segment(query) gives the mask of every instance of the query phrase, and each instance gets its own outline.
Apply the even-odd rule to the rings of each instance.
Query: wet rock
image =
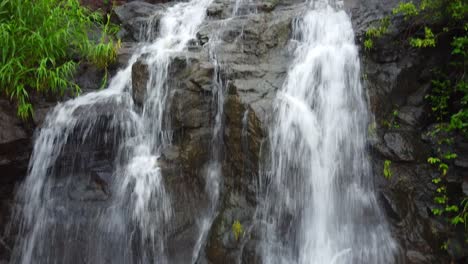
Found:
[[[223,205],[223,210],[221,213],[216,219],[210,232],[210,235],[206,249],[206,256],[211,262],[216,263],[227,261],[230,262],[236,262],[241,257],[240,253],[245,244],[249,239],[248,235],[252,224],[252,215],[255,209],[247,202],[241,193],[234,193],[232,192],[227,195]],[[233,226],[236,221],[240,222],[241,232],[237,238],[234,233]]]
[[[116,67],[113,67],[117,69],[125,67],[128,63],[135,50],[137,47],[138,46],[131,42],[123,42],[121,43],[121,47],[118,51]]]
[[[465,180],[462,185],[462,190],[465,196],[468,196],[468,181]]]
[[[407,263],[450,263],[450,258],[446,252],[441,252],[440,247],[451,235],[447,234],[447,225],[440,222],[438,218],[433,216],[430,209],[435,207],[434,200],[435,187],[431,180],[440,174],[427,163],[428,157],[447,152],[456,153],[456,146],[459,141],[455,134],[446,132],[442,129],[435,133],[442,124],[432,124],[431,110],[425,99],[431,88],[431,69],[449,62],[439,54],[449,54],[442,45],[427,53],[398,44],[407,27],[403,18],[398,16],[391,16],[391,25],[388,32],[385,36],[374,42],[374,50],[366,52],[363,46],[366,31],[369,27],[377,25],[379,20],[388,15],[399,2],[393,0],[384,2],[369,0],[362,1],[345,0],[344,5],[351,15],[357,42],[361,47],[364,83],[369,95],[371,109],[378,125],[388,120],[388,114],[398,109],[398,127],[378,127],[376,133],[384,136],[379,140],[372,141],[374,171],[381,173],[384,160],[391,160],[392,178],[388,180],[380,177],[376,179],[385,199],[381,202],[388,216],[393,234],[403,248],[403,255]],[[448,177],[450,187],[461,194],[463,174],[454,160],[450,165],[451,171]],[[450,146],[440,144],[444,138],[454,138],[454,144]],[[463,167],[463,158],[458,162]]]
[[[398,119],[399,119],[409,125],[415,127],[420,127],[423,122],[424,122],[424,119],[427,114],[423,107],[404,106],[398,110]]]
[[[87,177],[83,175],[77,176],[81,180],[76,180],[71,184],[69,192],[69,196],[71,200],[82,201],[104,201],[110,198],[110,194],[108,188],[109,188],[108,183],[101,178],[95,171],[89,176]]]
[[[31,142],[30,135],[23,125],[20,119],[16,116],[15,107],[6,100],[4,99],[0,99],[0,171],[2,171],[0,181],[5,184],[20,180],[25,176],[28,164],[29,156],[31,149]]]
[[[413,143],[409,141],[408,137],[400,133],[394,132],[389,132],[384,135],[384,140],[386,145],[392,152],[396,157],[398,160],[405,161],[414,161],[415,159],[414,152],[414,148],[412,144]]]
[[[221,18],[221,16],[223,13],[223,12],[225,9],[224,5],[216,3],[214,3],[208,7],[207,10],[207,16],[212,17]]]
[[[147,84],[150,78],[148,65],[140,58],[132,67],[132,97],[135,104],[141,107],[145,101],[146,97],[147,89]]]
[[[104,80],[105,74],[105,69],[99,69],[95,66],[91,64],[87,63],[81,63],[75,76],[75,81],[76,83],[84,93],[93,91],[99,89],[107,80]]]
[[[22,126],[20,120],[16,116],[13,110],[14,109],[12,105],[10,105],[8,101],[2,99],[0,102],[0,107],[2,107],[2,111],[0,113],[1,128],[0,131],[0,144],[3,145],[20,140],[26,139],[28,136],[25,130]]]
[[[410,105],[415,106],[419,106],[423,104],[425,100],[425,96],[426,96],[430,88],[430,86],[431,85],[427,84],[420,87],[417,91],[409,96],[407,100],[407,104]]]
[[[156,33],[159,29],[159,19],[163,16],[164,12],[170,4],[155,4],[139,1],[132,1],[116,7],[114,10],[114,14],[127,32],[122,31],[118,33],[125,38],[130,38],[137,41],[144,41],[150,39],[156,35]]]
[[[8,100],[0,99],[0,226],[4,232],[10,221],[11,213],[14,206],[15,185],[26,178],[30,154],[32,150],[32,142],[31,135],[27,129],[25,129],[24,124],[16,115],[15,106],[11,104]],[[0,262],[8,263],[8,259],[11,254],[14,243],[15,234],[3,232],[0,238]],[[16,226],[12,223],[11,227],[15,230]]]
[[[409,263],[414,264],[426,264],[431,263],[430,259],[426,258],[423,254],[417,251],[410,250],[406,252],[406,257]]]
[[[450,238],[447,242],[447,251],[453,260],[459,263],[462,263],[468,260],[468,243],[465,239],[463,235],[463,228],[458,229],[460,232],[453,237]]]

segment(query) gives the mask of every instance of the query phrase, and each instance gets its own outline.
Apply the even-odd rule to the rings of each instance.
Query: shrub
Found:
[[[5,94],[17,103],[17,114],[23,119],[27,118],[34,112],[28,96],[32,92],[62,94],[68,90],[76,94],[80,93],[80,88],[71,80],[78,63],[74,58],[82,58],[90,61],[101,67],[107,67],[110,61],[115,60],[118,43],[114,43],[108,36],[111,29],[107,16],[107,23],[102,15],[96,12],[92,12],[80,5],[79,0],[0,0],[0,46],[2,50],[2,58],[0,62],[0,93]],[[103,30],[102,37],[98,40],[92,40],[91,33],[97,31],[100,26]]]

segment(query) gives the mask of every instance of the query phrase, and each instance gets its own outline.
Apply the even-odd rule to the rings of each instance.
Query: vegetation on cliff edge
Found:
[[[468,46],[468,2],[463,0],[422,0],[416,4],[412,2],[401,2],[392,12],[392,16],[401,16],[407,26],[405,32],[407,43],[411,49],[428,49],[437,47],[440,39],[450,39],[450,49],[446,55],[449,61],[448,65],[441,65],[439,69],[434,69],[432,74],[431,91],[426,97],[431,107],[434,121],[439,124],[431,133],[433,137],[438,139],[436,151],[427,161],[438,171],[438,176],[431,180],[436,187],[432,212],[435,216],[442,217],[453,226],[453,232],[458,232],[454,230],[460,225],[464,226],[466,243],[468,243],[468,198],[449,193],[447,186],[447,177],[451,164],[458,154],[447,151],[454,140],[452,136],[456,133],[468,138],[468,85],[466,73]],[[374,40],[388,33],[391,25],[389,15],[379,21],[376,25],[367,30],[364,44],[365,50],[372,50],[374,46]],[[442,245],[442,249],[447,249],[447,242]]]
[[[17,113],[23,120],[33,115],[33,109],[30,99],[31,92],[46,94],[63,94],[66,90],[78,95],[80,88],[71,80],[80,60],[87,60],[102,68],[106,68],[109,64],[116,59],[116,51],[119,45],[119,41],[114,41],[110,36],[114,27],[110,25],[109,18],[97,12],[92,12],[79,4],[79,0],[0,0],[0,48],[2,52],[2,57],[0,63],[0,93],[7,96],[17,103]]]

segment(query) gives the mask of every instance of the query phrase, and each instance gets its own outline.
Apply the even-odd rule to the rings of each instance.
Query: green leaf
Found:
[[[428,161],[428,163],[432,164],[436,164],[441,162],[442,161],[438,158],[434,157],[429,157],[427,161]]]
[[[451,224],[456,225],[460,223],[465,223],[464,219],[461,217],[457,215],[458,216],[453,217],[451,220]]]
[[[443,211],[439,209],[436,208],[431,210],[432,212],[435,216],[439,216],[442,215]]]
[[[391,163],[391,161],[389,160],[385,160],[384,163],[384,167],[383,172],[384,176],[386,179],[390,179],[392,176],[392,172],[390,167]]]
[[[459,210],[458,206],[454,205],[450,205],[452,206],[447,206],[445,209],[446,212],[458,212]]]
[[[441,178],[436,178],[431,181],[436,184],[437,184],[441,182]]]

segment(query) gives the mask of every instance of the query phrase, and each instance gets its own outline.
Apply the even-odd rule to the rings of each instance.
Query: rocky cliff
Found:
[[[304,10],[304,2],[299,0],[269,0],[257,1],[242,15],[230,18],[232,6],[229,0],[216,0],[207,10],[207,18],[187,51],[176,55],[170,66],[170,99],[166,111],[170,112],[168,123],[173,131],[173,144],[162,151],[162,170],[174,211],[173,221],[168,236],[168,252],[170,263],[188,263],[197,240],[200,214],[209,206],[205,175],[212,145],[212,127],[215,121],[217,103],[213,98],[213,87],[219,79],[225,84],[222,166],[223,176],[219,206],[206,242],[197,263],[261,263],[258,246],[260,224],[255,220],[256,209],[260,201],[259,173],[265,156],[267,129],[270,124],[276,92],[282,87],[295,45],[290,41],[294,20],[300,18]],[[381,205],[384,209],[394,235],[400,243],[402,262],[415,264],[430,263],[447,263],[451,260],[460,261],[468,256],[463,244],[454,234],[448,234],[445,224],[431,214],[435,187],[431,182],[435,172],[425,160],[437,149],[436,139],[429,137],[428,132],[436,123],[430,114],[430,108],[424,97],[429,92],[431,67],[448,61],[436,50],[413,50],[397,44],[405,27],[404,21],[396,16],[390,34],[378,42],[374,50],[369,52],[362,50],[362,81],[368,93],[369,104],[375,120],[369,129],[369,147],[374,169],[376,190]],[[16,185],[23,180],[27,172],[28,158],[32,150],[33,130],[39,128],[44,114],[54,104],[50,102],[39,103],[34,124],[25,124],[17,119],[8,101],[1,99],[0,104],[0,131],[1,211],[0,224],[6,229]],[[76,180],[76,185],[64,198],[77,202],[77,207],[89,212],[85,216],[105,205],[108,194],[105,188],[112,157],[112,144],[104,140],[99,144],[83,144],[71,139],[60,162],[64,168],[75,165],[67,161],[67,155],[92,155],[93,159],[87,159],[88,166],[94,173],[90,181]],[[121,36],[125,41],[119,60],[123,64],[141,39],[141,27],[151,25],[157,29],[158,12],[162,12],[172,3],[160,4],[132,1],[116,8],[114,16],[122,23]],[[358,45],[362,45],[365,29],[391,11],[398,1],[367,0],[363,1],[345,0],[345,8],[352,18]],[[468,142],[462,136],[454,135],[455,141],[453,147],[459,156],[449,174],[450,188],[468,195]],[[133,99],[138,106],[143,101],[148,73],[147,65],[141,60],[132,67]],[[13,246],[14,224],[0,241],[0,257],[7,260]],[[84,68],[80,79],[90,89],[97,88],[99,72]],[[114,113],[107,111],[105,105],[86,111],[102,117],[102,129]],[[219,65],[214,65],[210,55],[211,49],[207,42],[216,34],[219,39],[215,50]],[[237,240],[231,228],[235,221],[239,221],[246,232]],[[382,175],[385,160],[391,160],[392,177],[388,180]],[[451,242],[448,254],[439,248],[447,237]],[[399,126],[387,126],[389,120]],[[396,109],[399,115],[392,115]]]

